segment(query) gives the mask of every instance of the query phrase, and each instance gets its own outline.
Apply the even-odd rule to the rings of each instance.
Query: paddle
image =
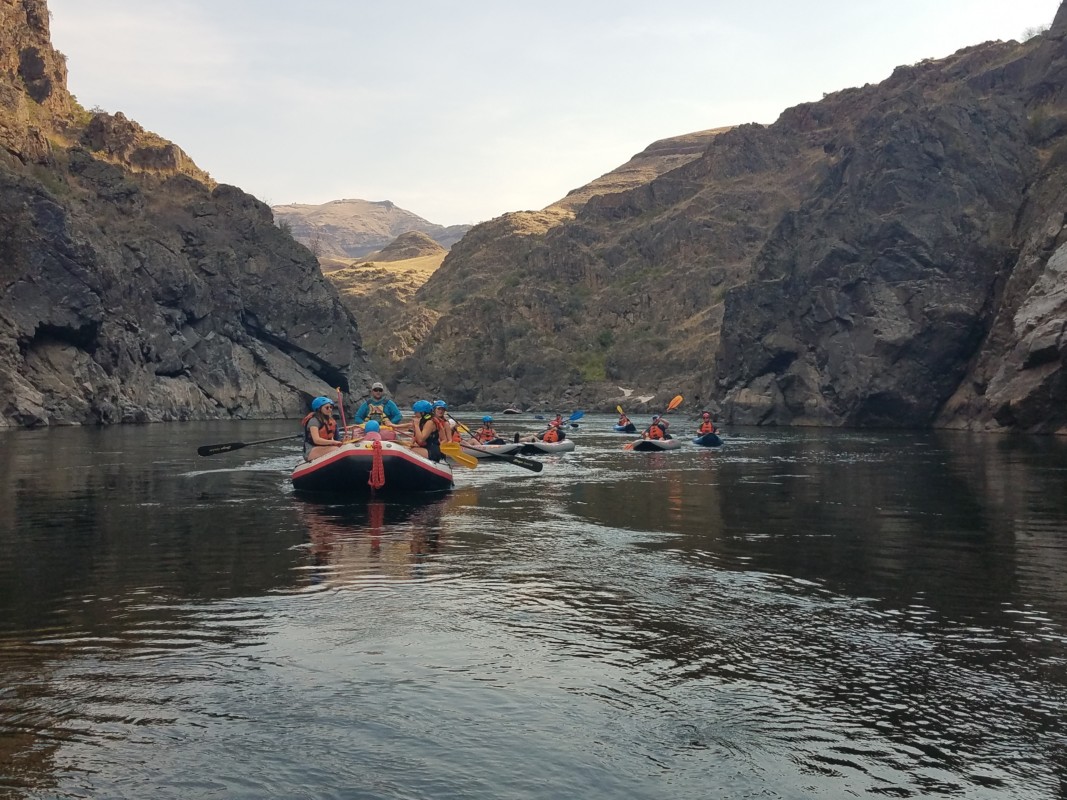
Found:
[[[663,414],[664,415],[680,406],[684,399],[682,395],[677,395],[671,400]],[[625,444],[623,449],[632,450],[637,443],[636,441]],[[646,428],[642,434],[642,440],[651,428],[651,425]]]
[[[209,456],[240,449],[246,447],[261,444],[301,438],[304,434],[296,434],[287,436],[255,441],[249,442],[235,442],[220,444],[203,445],[199,447],[197,451],[200,456]]]
[[[473,469],[478,466],[478,459],[464,452],[460,444],[453,442],[444,442],[440,444],[440,451],[450,459],[463,466]]]
[[[440,452],[460,465],[473,469],[478,466],[478,459],[463,452],[459,444],[451,442],[445,442],[440,444]],[[394,443],[410,449],[418,446],[413,443],[404,441],[397,439]]]
[[[488,457],[504,461],[528,470],[539,472],[543,469],[543,464],[538,461],[515,455],[491,452],[479,446],[461,443],[462,447],[486,454]],[[469,427],[457,420],[456,425],[459,430],[473,436]]]

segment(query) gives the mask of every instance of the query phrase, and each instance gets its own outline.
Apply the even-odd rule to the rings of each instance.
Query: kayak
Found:
[[[504,409],[502,413],[509,414],[519,414],[523,413],[521,409],[513,407],[509,407]]]
[[[636,426],[631,422],[624,426],[621,426],[617,424],[612,427],[616,432],[625,433],[636,433]]]
[[[434,462],[395,442],[363,442],[343,445],[334,451],[311,462],[302,462],[294,468],[291,477],[295,491],[354,495],[367,495],[376,493],[449,491],[453,486],[452,470],[446,462]]]
[[[722,445],[722,439],[714,431],[697,437],[692,440],[694,444],[701,446],[712,447],[717,447]]]
[[[675,438],[669,439],[646,439],[638,440],[634,445],[632,450],[645,452],[654,451],[673,450],[682,447],[682,440]]]
[[[540,441],[532,442],[519,443],[519,449],[513,452],[519,455],[548,454],[568,452],[573,451],[576,446],[574,441],[570,439],[564,439],[563,441],[550,443]]]
[[[477,444],[472,441],[463,441],[463,450],[476,458],[489,458],[495,455],[506,455],[514,453],[521,448],[521,444],[510,442],[492,445],[486,444]]]

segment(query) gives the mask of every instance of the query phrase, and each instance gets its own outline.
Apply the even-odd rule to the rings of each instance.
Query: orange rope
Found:
[[[385,483],[385,478],[382,454],[382,446],[380,441],[374,441],[372,444],[373,453],[372,460],[372,467],[368,481],[371,488],[375,490],[380,489]]]

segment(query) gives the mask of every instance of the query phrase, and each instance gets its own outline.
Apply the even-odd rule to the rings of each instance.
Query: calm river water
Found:
[[[540,475],[498,462],[457,470],[454,493],[414,504],[309,502],[293,496],[287,474],[297,459],[297,442],[267,444],[209,458],[196,456],[197,445],[285,435],[296,423],[266,422],[33,431],[0,435],[0,798],[611,798],[1055,798],[1067,794],[1067,441],[1044,438],[794,430],[733,430],[722,447],[649,454],[623,451],[627,437],[609,432],[613,416],[583,418],[574,453],[545,459]],[[508,432],[536,424],[525,418],[501,418]]]

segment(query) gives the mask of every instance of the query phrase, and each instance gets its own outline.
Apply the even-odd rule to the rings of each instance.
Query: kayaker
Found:
[[[621,413],[617,425],[620,428],[624,428],[630,425],[631,421],[625,413]]]
[[[667,429],[668,423],[660,415],[653,416],[651,424],[642,435],[643,439],[661,440],[671,438],[667,433]]]
[[[563,428],[555,425],[555,420],[549,422],[549,426],[546,430],[536,433],[528,434],[524,436],[515,435],[515,442],[532,442],[541,441],[547,443],[554,443],[563,441],[567,436]]]
[[[435,424],[438,428],[441,442],[461,442],[462,440],[455,421],[451,419],[447,412],[447,402],[441,399],[435,399],[432,404]]]
[[[473,436],[475,440],[482,444],[505,444],[504,439],[500,438],[493,426],[493,416],[487,415],[482,418],[482,426]]]
[[[704,435],[710,433],[717,433],[718,431],[712,420],[711,415],[709,411],[704,411],[701,416],[702,421],[698,429],[698,435]]]
[[[338,425],[333,416],[334,404],[330,399],[324,396],[319,396],[311,401],[311,413],[306,416],[302,423],[304,431],[304,454],[305,460],[310,461],[330,453],[333,448],[339,447],[344,443],[337,438],[338,432]]]
[[[399,425],[403,419],[403,415],[396,403],[385,396],[385,386],[380,382],[374,382],[371,387],[371,397],[363,401],[357,409],[352,420],[357,424],[362,424],[368,420],[374,420],[380,423],[390,423],[394,426]]]

